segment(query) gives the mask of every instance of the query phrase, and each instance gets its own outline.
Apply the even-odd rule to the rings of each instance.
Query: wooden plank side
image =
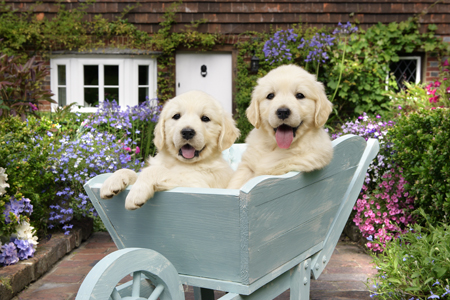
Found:
[[[158,193],[141,208],[134,211],[128,211],[124,209],[125,194],[121,194],[110,200],[98,200],[101,206],[124,248],[135,247],[152,249],[164,255],[176,268],[180,274],[214,278],[240,282],[240,249],[239,206],[239,198],[232,195],[227,195],[188,193],[173,193],[163,192]],[[95,187],[94,192],[98,198],[99,189]]]
[[[366,142],[362,137],[350,135],[336,140],[333,144],[334,150],[334,158],[330,164],[322,169],[311,172],[289,172],[288,174],[277,176],[259,176],[252,179],[242,187],[242,191],[246,193],[251,193],[256,200],[262,203],[278,197],[281,190],[284,194],[288,194],[298,189],[304,187],[357,165],[365,148]],[[253,205],[261,204],[254,200]],[[276,185],[277,189],[273,189]]]
[[[333,207],[340,204],[354,173],[357,168],[353,167],[340,173],[324,179],[288,194],[256,206],[252,205],[252,195],[248,195],[250,208],[249,226],[250,248],[266,243],[305,223]],[[279,189],[275,185],[273,189]],[[284,193],[280,190],[280,194]]]
[[[249,280],[250,284],[307,250],[315,245],[322,243],[333,221],[338,206],[334,206],[322,214],[294,229],[258,247],[251,248],[249,255],[250,259],[249,264]]]
[[[362,185],[366,175],[367,169],[371,162],[376,156],[379,150],[379,142],[375,139],[369,139],[362,157],[351,183],[348,186],[346,194],[341,203],[334,222],[331,227],[324,242],[324,249],[313,258],[313,266],[312,271],[314,278],[318,278],[328,262],[338,241],[339,237],[343,230],[346,222],[361,190]]]

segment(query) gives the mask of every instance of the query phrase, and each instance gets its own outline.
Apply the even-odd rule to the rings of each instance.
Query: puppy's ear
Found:
[[[259,128],[261,123],[258,96],[257,88],[256,87],[252,94],[252,97],[251,102],[249,106],[246,111],[246,114],[249,121],[255,128]]]
[[[165,143],[165,116],[164,109],[163,109],[159,117],[159,119],[155,127],[154,132],[154,141],[153,139],[154,144],[158,150],[162,149]]]
[[[325,92],[323,84],[319,82],[316,82],[316,88],[317,94],[316,92],[317,100],[316,98],[315,117],[315,126],[319,128],[323,126],[326,122],[327,121],[329,116],[332,111],[332,103],[328,100],[326,95]]]
[[[223,150],[227,149],[233,145],[236,139],[240,136],[240,132],[238,128],[235,126],[235,122],[231,115],[227,113],[225,113],[224,115],[223,113],[222,123],[222,127],[221,132],[219,138],[219,147],[222,151]]]

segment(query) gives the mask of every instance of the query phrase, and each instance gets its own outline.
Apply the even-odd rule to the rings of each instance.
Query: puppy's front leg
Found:
[[[109,199],[123,191],[126,187],[135,183],[138,176],[133,170],[127,169],[120,169],[113,173],[113,175],[106,179],[102,186],[100,190],[100,197],[103,199]]]
[[[157,179],[158,174],[161,174],[161,168],[156,166],[149,166],[151,167],[144,168],[134,184],[126,198],[125,203],[125,208],[128,210],[134,210],[139,208],[144,205],[146,201],[153,197],[157,183],[158,177]]]
[[[237,169],[233,175],[227,187],[227,189],[239,189],[249,180],[254,177],[255,177],[255,175],[253,171],[249,166],[240,164]]]

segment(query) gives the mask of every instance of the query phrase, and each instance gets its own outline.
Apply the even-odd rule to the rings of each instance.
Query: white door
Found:
[[[176,94],[178,95],[191,90],[200,90],[209,94],[218,100],[222,105],[226,111],[232,113],[232,55],[227,53],[176,53]]]

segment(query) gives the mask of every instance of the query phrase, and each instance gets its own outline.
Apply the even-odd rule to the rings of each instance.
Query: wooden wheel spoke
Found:
[[[161,295],[164,290],[164,286],[161,284],[159,284],[159,286],[158,284],[152,293],[149,297],[148,300],[155,300]]]
[[[121,300],[122,298],[116,288],[114,288],[112,293],[111,296],[113,300]]]
[[[133,279],[132,292],[132,296],[135,297],[139,297],[140,295],[141,276],[142,273],[139,271],[133,273]]]

